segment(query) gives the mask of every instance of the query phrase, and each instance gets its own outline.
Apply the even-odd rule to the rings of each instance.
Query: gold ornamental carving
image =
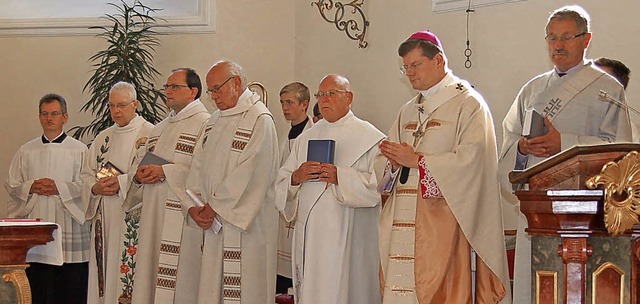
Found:
[[[603,166],[601,173],[592,177],[587,180],[586,185],[589,189],[594,189],[601,185],[604,187],[604,219],[605,225],[609,233],[613,235],[618,235],[640,223],[638,216],[640,213],[640,154],[636,151],[631,151],[617,162],[609,162]]]
[[[2,276],[3,281],[7,282],[11,282],[15,288],[18,302],[18,304],[32,304],[31,291],[30,287],[25,271],[22,269],[12,269],[4,272]]]

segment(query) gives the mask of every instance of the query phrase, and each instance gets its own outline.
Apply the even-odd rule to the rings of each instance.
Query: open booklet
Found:
[[[119,168],[109,161],[107,161],[96,173],[96,177],[97,179],[101,179],[107,177],[114,177],[124,173],[123,172],[123,171],[119,169]]]
[[[187,194],[196,205],[197,207],[201,207],[205,205],[202,201],[199,197],[197,197],[199,196],[189,189],[187,189],[186,192]],[[214,216],[214,220],[210,229],[213,230],[214,233],[219,234],[222,228],[222,224],[219,219],[218,215]]]

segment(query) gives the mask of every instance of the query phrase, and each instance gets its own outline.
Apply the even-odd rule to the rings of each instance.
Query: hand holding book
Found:
[[[320,181],[326,183],[325,188],[326,189],[329,183],[337,184],[337,168],[333,165],[335,150],[335,141],[330,139],[317,139],[313,140],[309,140],[307,148],[307,161],[301,164],[297,170],[293,172],[291,179],[291,185],[297,185],[306,181]]]

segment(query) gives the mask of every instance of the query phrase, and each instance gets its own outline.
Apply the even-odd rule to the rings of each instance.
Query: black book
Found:
[[[307,161],[317,161],[321,163],[327,163],[334,164],[335,141],[330,139],[319,139],[317,140],[309,140],[308,142]]]
[[[548,129],[544,122],[544,116],[542,115],[534,109],[526,109],[523,124],[523,130],[522,135],[528,138],[538,137],[544,135],[548,133]]]
[[[158,165],[160,166],[172,163],[159,156],[149,151],[148,150],[138,166],[145,165]]]

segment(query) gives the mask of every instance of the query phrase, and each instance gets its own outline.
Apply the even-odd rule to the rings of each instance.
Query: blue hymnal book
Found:
[[[327,163],[334,164],[335,141],[330,139],[319,139],[317,140],[309,140],[308,142],[307,161],[317,161],[321,163]]]

